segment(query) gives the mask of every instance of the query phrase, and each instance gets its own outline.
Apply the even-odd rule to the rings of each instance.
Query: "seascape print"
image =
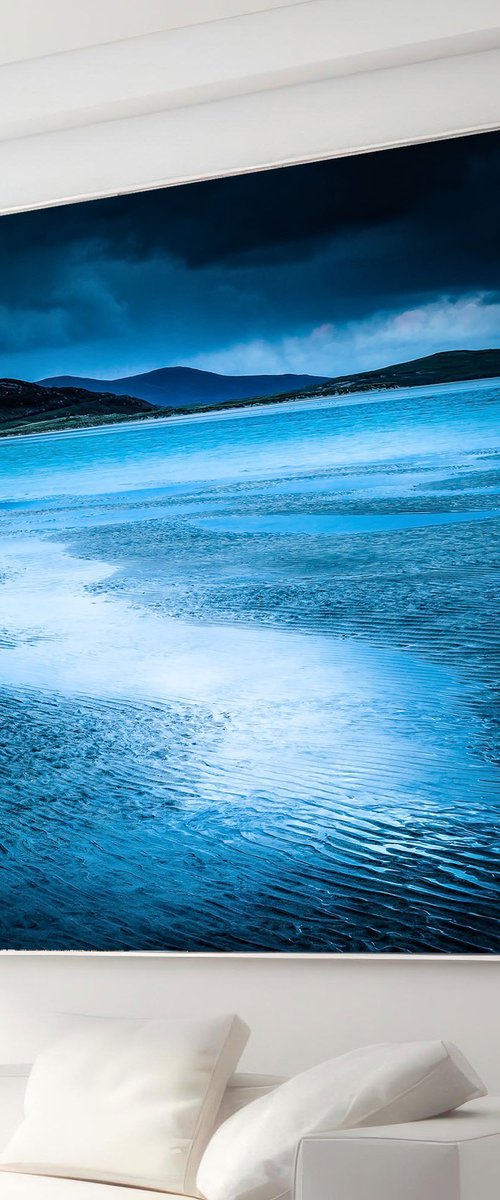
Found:
[[[0,218],[0,946],[16,949],[167,950],[500,954],[500,850],[498,597],[500,404],[500,134],[489,134]]]

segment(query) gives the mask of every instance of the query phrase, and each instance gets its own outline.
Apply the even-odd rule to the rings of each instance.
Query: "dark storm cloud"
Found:
[[[491,134],[414,146],[143,193],[3,218],[0,243],[4,252],[30,247],[48,246],[58,255],[66,246],[89,241],[100,245],[103,252],[123,258],[147,256],[161,250],[194,268],[221,261],[238,262],[247,256],[297,259],[310,252],[310,244],[354,228],[368,229],[407,218],[428,225],[437,221],[439,233],[452,221],[460,226],[463,237],[470,243],[469,219],[472,204],[480,203],[482,220],[474,230],[472,246],[457,246],[461,258],[467,249],[489,262],[492,248],[488,235],[497,231],[500,178],[500,134]]]
[[[355,320],[465,292],[497,293],[500,280],[500,238],[498,232],[498,197],[500,193],[500,134],[489,134],[376,153],[6,217],[0,221],[0,374],[14,370],[37,373],[35,349],[40,348],[40,374],[58,358],[47,351],[81,347],[75,358],[79,371],[118,370],[135,342],[136,364],[149,366],[211,352],[236,341],[291,336],[322,322]]]

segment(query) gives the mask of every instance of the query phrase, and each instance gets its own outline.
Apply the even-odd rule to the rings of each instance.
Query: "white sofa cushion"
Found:
[[[454,1108],[475,1097],[485,1094],[485,1087],[468,1062],[454,1046],[442,1042],[382,1044],[364,1047],[326,1062],[291,1079],[266,1096],[243,1108],[218,1129],[203,1156],[197,1179],[198,1188],[208,1200],[272,1200],[291,1190],[296,1154],[300,1141],[306,1135],[364,1125],[420,1120]]]
[[[121,1185],[116,1185],[57,1177],[40,1176],[29,1174],[0,1172],[0,1200],[158,1200],[158,1191],[139,1189],[128,1189]],[[185,1200],[184,1194],[169,1194],[169,1200]]]
[[[179,1193],[194,1193],[197,1166],[214,1128],[221,1099],[248,1038],[248,1028],[234,1015],[182,1021],[127,1019],[69,1015],[61,1019],[58,1036],[41,1052],[34,1064],[25,1092],[25,1118],[0,1156],[0,1163],[9,1170],[102,1181]]]

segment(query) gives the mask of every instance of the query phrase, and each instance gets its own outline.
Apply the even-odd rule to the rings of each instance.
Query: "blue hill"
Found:
[[[39,381],[42,386],[54,388],[76,388],[94,392],[137,397],[155,406],[176,408],[193,407],[255,397],[266,397],[313,387],[326,382],[326,377],[293,374],[228,376],[180,366],[162,368],[141,374],[115,379],[102,379],[71,376],[62,376],[44,379]]]

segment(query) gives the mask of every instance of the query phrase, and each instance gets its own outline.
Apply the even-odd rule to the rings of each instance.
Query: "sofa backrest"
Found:
[[[266,1095],[284,1082],[284,1077],[278,1076],[237,1073],[232,1076],[226,1089],[219,1112],[217,1122],[217,1127],[235,1113],[252,1101]]]

